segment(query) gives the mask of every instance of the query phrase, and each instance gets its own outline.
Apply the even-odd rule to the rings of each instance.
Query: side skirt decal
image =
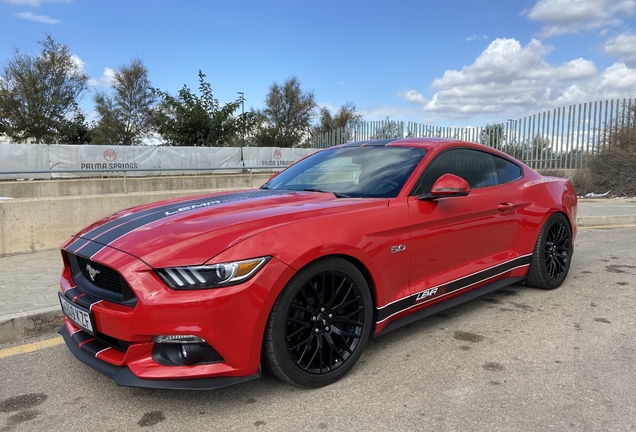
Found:
[[[494,291],[519,282],[523,280],[522,276],[513,278],[506,278],[497,280],[473,290],[467,291],[446,301],[437,303],[391,322],[379,333],[373,336],[379,336],[416,321],[435,314],[447,309],[477,298]]]
[[[380,323],[397,314],[412,308],[429,302],[459,290],[465,289],[483,282],[517,268],[523,267],[529,265],[531,261],[532,254],[528,254],[514,259],[498,265],[438,286],[432,287],[404,298],[395,301],[381,307],[377,308],[377,323]]]

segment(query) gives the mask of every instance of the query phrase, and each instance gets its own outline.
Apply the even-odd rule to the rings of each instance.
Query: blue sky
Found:
[[[140,57],[148,69],[152,85],[173,94],[185,84],[196,90],[198,69],[202,69],[221,103],[237,99],[237,91],[245,92],[246,107],[261,108],[269,86],[296,74],[305,89],[313,90],[320,105],[334,109],[351,100],[368,121],[387,117],[446,126],[483,125],[574,103],[636,96],[636,0],[501,0],[484,2],[475,0],[417,1],[302,1],[242,1],[0,0],[0,62],[6,63],[15,48],[34,53],[39,51],[37,43],[47,32],[68,46],[92,80],[91,90],[85,97],[81,107],[91,116],[93,90],[107,90],[109,71]]]

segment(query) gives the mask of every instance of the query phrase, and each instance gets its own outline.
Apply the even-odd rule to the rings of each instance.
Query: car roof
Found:
[[[444,138],[389,138],[391,139],[368,140],[353,142],[344,144],[335,147],[339,148],[344,147],[373,147],[396,146],[419,147],[429,149],[441,146],[444,144],[455,145],[474,145],[476,144],[463,141]]]
[[[412,137],[410,138],[397,138],[374,140],[369,140],[353,142],[331,147],[331,149],[354,147],[414,147],[427,149],[430,152],[437,153],[449,148],[456,147],[467,147],[483,151],[487,151],[493,154],[523,165],[523,163],[511,156],[499,150],[480,143],[470,142],[445,138],[435,138],[431,137],[423,138],[418,138]]]

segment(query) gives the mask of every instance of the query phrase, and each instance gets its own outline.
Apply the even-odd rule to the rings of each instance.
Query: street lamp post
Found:
[[[508,117],[507,122],[507,140],[506,144],[511,144],[514,139],[515,139],[516,129],[516,120]]]
[[[242,113],[242,119],[244,122],[244,100],[245,100],[244,96],[244,92],[237,92],[237,94],[239,94],[241,99]],[[242,136],[243,145],[245,146],[244,128],[241,132]]]

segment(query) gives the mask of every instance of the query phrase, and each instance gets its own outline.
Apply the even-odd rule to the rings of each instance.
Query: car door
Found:
[[[496,277],[498,269],[503,270],[508,262],[516,258],[511,249],[517,222],[514,182],[499,184],[499,167],[491,153],[469,148],[455,148],[439,154],[424,171],[414,193],[408,199],[411,241],[411,260],[410,285],[412,294],[419,293],[417,301],[426,301],[454,291],[465,290],[489,278]],[[471,189],[467,196],[422,200],[417,197],[429,193],[434,182],[442,175],[447,173],[454,174],[467,180]],[[521,177],[520,167],[517,176]]]

